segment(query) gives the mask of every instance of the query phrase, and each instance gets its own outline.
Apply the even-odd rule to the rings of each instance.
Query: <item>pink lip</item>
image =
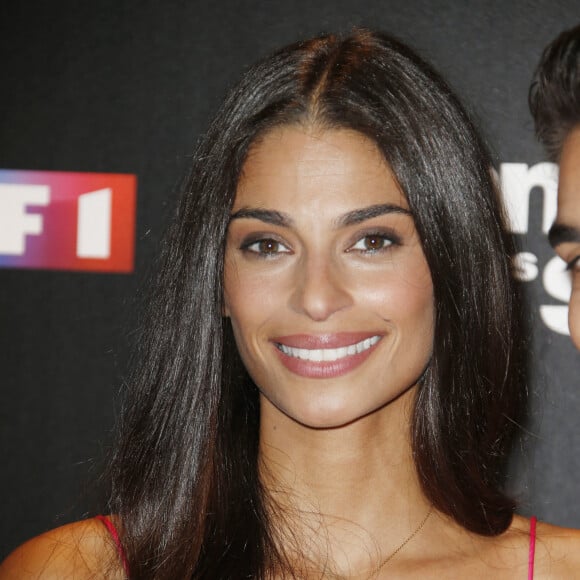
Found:
[[[340,332],[342,333],[322,334],[316,335],[300,334],[276,337],[272,338],[271,342],[283,344],[290,347],[297,348],[311,349],[334,348],[339,348],[349,346],[382,333],[376,332]]]
[[[339,360],[318,362],[299,359],[285,354],[279,348],[275,347],[275,351],[283,365],[291,372],[300,376],[310,378],[335,378],[347,374],[362,364],[374,351],[381,341],[363,352],[347,356]],[[280,343],[290,347],[311,349],[324,348],[337,348],[349,346],[370,337],[375,336],[380,333],[358,332],[360,333],[341,333],[322,335],[292,335],[270,339],[274,343]]]

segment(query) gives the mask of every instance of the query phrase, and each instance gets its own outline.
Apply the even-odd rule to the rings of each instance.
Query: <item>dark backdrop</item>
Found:
[[[131,275],[0,269],[0,506],[0,557],[29,536],[99,510],[99,476],[104,464],[127,370],[128,353],[136,335],[138,294],[157,255],[159,241],[195,143],[223,94],[246,66],[275,47],[324,30],[346,30],[354,25],[378,26],[412,44],[448,78],[475,114],[497,156],[497,163],[537,164],[544,156],[534,140],[526,103],[528,82],[542,48],[556,33],[580,20],[577,0],[542,1],[468,0],[299,0],[292,2],[214,0],[208,3],[188,1],[115,0],[39,2],[11,0],[0,7],[0,168],[9,169],[135,173],[139,179],[136,271]],[[519,236],[523,246],[537,257],[538,277],[527,284],[532,331],[530,388],[533,396],[524,448],[514,457],[510,485],[521,499],[522,511],[563,525],[580,526],[580,510],[576,481],[580,481],[578,377],[580,358],[566,336],[548,329],[539,316],[540,304],[563,304],[546,292],[541,272],[552,255],[540,227],[542,191],[535,188],[532,197],[528,234]]]

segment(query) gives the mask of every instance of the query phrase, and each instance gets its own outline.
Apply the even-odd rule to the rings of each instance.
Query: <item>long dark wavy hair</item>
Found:
[[[408,47],[387,35],[359,29],[344,37],[326,35],[287,46],[250,68],[225,100],[196,151],[193,166],[166,241],[129,392],[113,467],[112,511],[119,516],[122,540],[133,578],[162,579],[216,579],[267,578],[273,570],[284,570],[284,555],[271,524],[274,507],[260,482],[258,467],[259,395],[240,360],[227,319],[222,316],[224,246],[229,217],[240,172],[250,146],[269,129],[290,123],[356,130],[376,142],[408,199],[433,280],[436,315],[432,360],[420,384],[410,428],[416,469],[424,494],[436,509],[450,516],[467,530],[484,535],[501,534],[511,523],[515,503],[502,492],[503,469],[512,434],[521,414],[525,389],[520,380],[518,347],[520,343],[518,304],[510,272],[511,241],[504,229],[504,218],[487,151],[465,111],[443,79]]]
[[[571,129],[580,124],[580,23],[575,26],[562,32],[549,44],[545,47],[533,76],[529,92],[529,106],[534,120],[536,134],[552,161],[558,161],[564,141]]]

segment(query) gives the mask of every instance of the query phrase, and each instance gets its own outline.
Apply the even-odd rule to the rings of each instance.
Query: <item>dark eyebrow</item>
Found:
[[[348,212],[335,221],[335,227],[345,227],[357,224],[372,218],[387,214],[394,213],[402,214],[410,216],[412,215],[410,211],[398,205],[392,204],[378,204]],[[237,211],[230,216],[230,222],[236,219],[256,219],[276,226],[289,227],[293,226],[294,222],[290,216],[279,211],[246,207]]]
[[[287,227],[291,226],[294,222],[288,215],[278,211],[254,208],[242,208],[230,216],[230,221],[237,219],[256,219],[273,225]]]
[[[349,212],[342,216],[337,221],[337,227],[344,227],[354,225],[375,217],[387,214],[394,213],[402,214],[410,216],[412,215],[410,211],[400,206],[393,204],[378,204]]]
[[[551,227],[548,234],[548,238],[550,245],[554,248],[564,243],[571,242],[575,242],[580,243],[580,229],[576,227],[570,226],[564,224],[554,223]]]

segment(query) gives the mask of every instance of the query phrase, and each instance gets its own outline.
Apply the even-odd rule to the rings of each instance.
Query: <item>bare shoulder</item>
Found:
[[[536,528],[536,535],[534,565],[534,578],[539,580],[546,579],[562,578],[571,579],[580,578],[580,530],[556,526],[542,522],[538,522]],[[512,531],[518,532],[529,537],[530,523],[528,519],[516,516],[512,525]]]
[[[13,580],[40,579],[44,580],[73,578],[80,579],[102,578],[123,579],[124,575],[117,554],[115,546],[102,522],[96,519],[87,519],[53,529],[30,540],[15,550],[0,566],[0,580]]]
[[[537,526],[537,539],[536,546],[537,562],[536,569],[538,578],[580,578],[580,530],[556,526],[541,522]]]

